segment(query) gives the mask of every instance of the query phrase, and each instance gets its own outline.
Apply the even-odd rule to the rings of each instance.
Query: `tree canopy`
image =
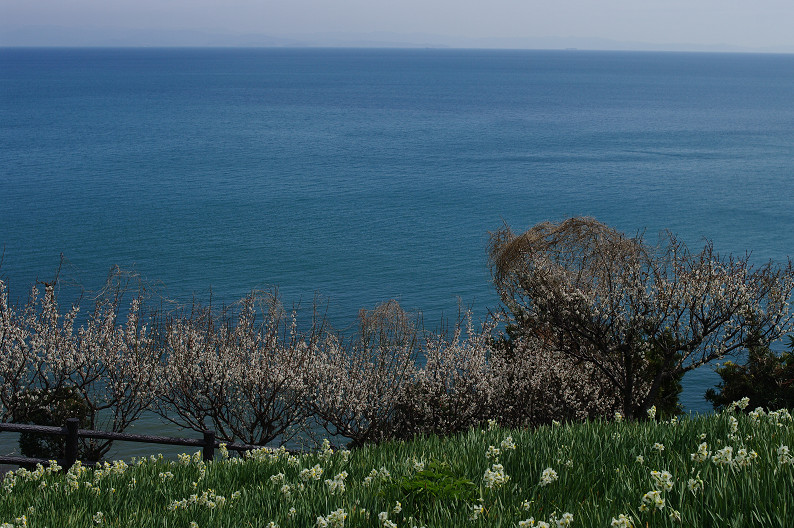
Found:
[[[543,222],[516,236],[508,226],[491,234],[489,252],[491,269],[496,287],[507,310],[521,332],[538,336],[551,348],[597,367],[619,394],[624,415],[637,418],[658,401],[664,388],[687,372],[743,348],[751,337],[774,341],[789,331],[792,321],[788,301],[794,285],[794,271],[790,260],[782,267],[771,262],[755,268],[749,257],[720,256],[708,240],[701,251],[693,254],[673,233],[664,232],[656,245],[649,244],[642,234],[630,237],[594,219],[579,216],[559,223]]]

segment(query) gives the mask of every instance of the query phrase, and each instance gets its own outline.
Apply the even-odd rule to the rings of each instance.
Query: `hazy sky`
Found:
[[[48,26],[143,29],[183,29],[229,33],[255,33],[280,36],[326,32],[375,32],[426,33],[462,37],[591,37],[657,43],[723,44],[754,48],[794,46],[794,0],[430,0],[0,0],[0,26],[17,30],[35,26]]]

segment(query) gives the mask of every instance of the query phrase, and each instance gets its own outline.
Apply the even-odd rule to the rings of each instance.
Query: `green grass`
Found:
[[[794,447],[794,425],[787,415],[752,417],[728,413],[682,420],[676,424],[652,422],[593,422],[540,428],[536,430],[475,430],[449,438],[431,437],[367,447],[353,452],[320,452],[298,457],[262,453],[248,460],[218,458],[207,465],[194,456],[171,462],[157,457],[71,475],[41,470],[7,477],[0,492],[0,524],[24,525],[41,528],[112,526],[145,528],[234,527],[266,528],[271,522],[281,528],[318,526],[318,519],[342,508],[346,516],[345,527],[380,527],[379,513],[384,512],[399,527],[515,527],[529,518],[548,522],[552,516],[561,519],[565,512],[573,515],[572,527],[608,527],[621,513],[631,517],[637,527],[686,526],[742,527],[749,526],[794,527],[794,463],[781,463],[777,449],[782,445]],[[487,488],[486,470],[498,473],[494,459],[487,456],[489,446],[499,447],[510,436],[516,449],[502,449],[498,459],[508,480],[499,486]],[[725,446],[732,446],[734,460],[742,447],[758,455],[746,464],[716,464],[710,457]],[[661,510],[640,511],[643,495],[658,488],[665,503]],[[651,471],[668,471],[672,476],[669,490],[654,480]],[[711,456],[701,463],[691,458],[705,440]],[[551,467],[559,477],[543,487],[540,482],[544,470]],[[344,474],[344,489],[333,492],[327,481]],[[703,480],[702,491],[688,490],[688,479]],[[317,480],[310,475],[316,465],[323,471]],[[674,509],[680,514],[680,522],[670,516]],[[731,418],[737,419],[735,433],[731,429]]]

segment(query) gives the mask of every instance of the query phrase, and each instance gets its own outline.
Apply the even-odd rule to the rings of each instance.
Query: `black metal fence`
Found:
[[[0,431],[44,434],[65,436],[65,457],[56,461],[66,472],[78,459],[78,447],[80,438],[87,438],[113,440],[197,447],[202,448],[203,461],[209,461],[213,459],[216,448],[220,447],[221,442],[216,440],[214,430],[204,431],[202,439],[180,438],[162,436],[144,435],[79,429],[79,420],[75,418],[69,418],[63,427],[8,423],[0,423]],[[50,464],[49,460],[29,457],[5,456],[0,456],[0,463],[20,465],[34,465],[39,463],[46,467]],[[262,448],[266,446],[233,443],[226,443],[226,449],[241,452]],[[92,465],[96,463],[91,461],[81,461],[88,465]]]

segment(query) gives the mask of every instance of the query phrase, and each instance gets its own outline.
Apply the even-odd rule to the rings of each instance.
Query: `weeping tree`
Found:
[[[491,234],[489,254],[494,283],[508,313],[519,332],[540,338],[548,348],[594,366],[614,389],[620,410],[628,418],[642,417],[649,408],[661,402],[666,390],[687,372],[744,348],[750,339],[777,340],[792,328],[788,300],[794,285],[794,271],[790,260],[783,266],[768,263],[756,268],[748,257],[720,256],[709,241],[699,253],[692,253],[675,235],[665,232],[654,246],[641,235],[630,237],[594,219],[578,217],[558,223],[543,222],[517,236],[507,227]]]

